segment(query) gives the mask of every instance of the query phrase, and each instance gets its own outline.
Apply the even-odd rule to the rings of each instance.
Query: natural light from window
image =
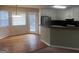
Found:
[[[36,30],[36,26],[34,25],[36,25],[35,21],[36,19],[35,14],[29,14],[29,18],[30,28],[30,32],[35,32]]]
[[[26,19],[25,14],[21,14],[20,17],[12,17],[12,25],[16,26],[19,25],[26,25]]]
[[[9,21],[8,12],[6,11],[0,11],[0,27],[5,27],[9,25]]]

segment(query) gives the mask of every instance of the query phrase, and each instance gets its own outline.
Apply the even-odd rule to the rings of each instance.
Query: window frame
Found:
[[[12,17],[12,26],[25,26],[26,25],[26,14],[22,13],[23,15],[19,14],[22,17],[23,16],[23,19],[24,19],[24,24],[13,24],[13,17]],[[18,22],[21,22],[21,21],[18,21]],[[18,19],[17,20],[18,20]],[[21,19],[20,20],[21,20]],[[23,21],[23,20],[22,20]],[[16,23],[16,22],[15,22]]]

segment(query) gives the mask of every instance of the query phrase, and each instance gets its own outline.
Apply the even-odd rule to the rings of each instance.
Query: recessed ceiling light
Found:
[[[62,6],[57,5],[53,6],[53,8],[64,9],[68,8],[66,7],[68,6]]]

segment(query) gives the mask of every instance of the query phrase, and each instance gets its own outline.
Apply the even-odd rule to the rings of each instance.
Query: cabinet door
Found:
[[[75,7],[74,10],[74,16],[75,20],[77,20],[78,22],[79,18],[79,7]]]
[[[65,17],[64,15],[65,19],[69,19],[73,18],[73,8],[69,9],[64,12]]]

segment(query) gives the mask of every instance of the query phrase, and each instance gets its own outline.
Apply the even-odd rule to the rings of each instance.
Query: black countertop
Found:
[[[51,26],[50,27],[50,28],[54,28],[63,29],[79,29],[79,27],[77,27],[73,25],[67,26],[63,26],[53,25]]]

